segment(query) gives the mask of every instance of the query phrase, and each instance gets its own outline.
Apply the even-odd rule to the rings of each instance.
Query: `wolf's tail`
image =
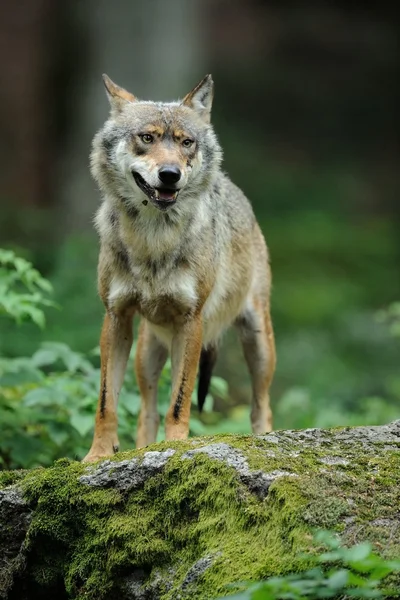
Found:
[[[209,389],[213,369],[217,359],[217,347],[213,345],[206,348],[202,348],[199,365],[199,373],[197,393],[198,408],[200,412],[202,411]]]

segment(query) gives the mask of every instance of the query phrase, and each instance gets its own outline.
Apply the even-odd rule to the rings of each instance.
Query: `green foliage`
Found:
[[[389,328],[391,335],[395,337],[400,337],[400,302],[394,302],[389,305],[387,309],[383,309],[379,311],[377,317],[379,321],[386,324]]]
[[[400,570],[400,560],[387,560],[374,553],[370,542],[363,542],[347,548],[340,545],[338,538],[326,531],[318,531],[315,536],[316,544],[322,544],[329,549],[325,552],[311,555],[311,559],[315,566],[302,573],[296,573],[278,577],[272,577],[265,581],[257,583],[247,584],[248,588],[239,593],[227,597],[233,600],[316,600],[326,598],[351,598],[366,599],[393,598],[394,590],[382,588],[382,583],[386,577],[392,573]]]
[[[55,305],[48,299],[48,295],[52,292],[52,287],[49,281],[43,278],[37,270],[33,268],[33,265],[22,257],[18,257],[13,251],[0,249],[0,315],[4,315],[10,317],[19,323],[26,320],[31,320],[39,326],[43,328],[45,324],[45,319],[42,307],[49,306]]]
[[[40,465],[45,466],[62,457],[82,459],[90,447],[93,431],[94,419],[100,384],[100,368],[93,363],[99,353],[97,349],[88,357],[73,351],[63,343],[45,342],[31,358],[0,359],[0,401],[3,417],[0,423],[0,465],[4,468],[29,468]],[[132,448],[135,444],[135,434],[140,404],[140,397],[133,371],[128,368],[119,400],[119,435],[122,449]],[[163,420],[169,407],[170,395],[171,366],[168,360],[160,379],[158,408],[161,418],[159,440],[163,439]],[[196,416],[196,408],[192,407],[194,415],[191,421],[191,433],[196,435],[207,432],[207,428]],[[215,376],[210,389],[221,396],[225,391],[224,382]],[[207,407],[212,404],[211,394],[207,400]],[[131,354],[132,364],[135,350],[134,345]]]
[[[376,318],[377,311],[389,305],[399,292],[393,268],[395,236],[391,225],[383,220],[359,217],[355,224],[346,218],[320,211],[303,211],[294,218],[286,217],[264,227],[270,243],[274,278],[272,309],[278,347],[278,366],[272,395],[276,417],[275,426],[279,428],[320,427],[359,424],[381,424],[398,417],[399,390],[396,384],[398,377],[399,345],[389,334],[387,323]],[[323,193],[322,183],[318,193]]]
[[[0,426],[0,467],[5,469],[26,468],[49,465],[60,457],[82,458],[90,446],[100,382],[99,353],[98,347],[87,357],[63,343],[50,341],[42,343],[39,349],[30,357],[6,358],[0,356],[0,404],[2,411]],[[52,291],[52,286],[24,259],[18,257],[12,252],[0,250],[0,310],[19,324],[23,318],[43,327],[45,319],[42,307],[54,304],[45,296]],[[135,432],[140,405],[140,397],[132,369],[128,369],[119,400],[119,434],[122,448],[129,448],[135,445]],[[159,412],[163,421],[169,406],[171,373],[171,364],[168,360],[160,379],[159,392]],[[223,398],[227,395],[226,383],[218,377],[213,377],[210,389]],[[190,431],[195,435],[207,432],[200,419],[193,418]],[[206,408],[211,408],[212,400],[211,394],[206,401]],[[132,363],[135,350],[134,343],[131,354]],[[164,435],[160,427],[159,440]],[[26,291],[21,291],[21,286],[25,286]]]

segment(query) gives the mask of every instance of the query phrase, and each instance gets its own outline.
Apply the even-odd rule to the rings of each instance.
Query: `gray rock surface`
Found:
[[[162,444],[161,448],[134,452],[89,466],[66,460],[48,469],[39,469],[27,476],[30,493],[26,499],[21,492],[25,474],[13,484],[0,490],[0,598],[7,600],[157,600],[208,600],[219,595],[246,562],[241,577],[263,572],[266,564],[289,560],[296,565],[297,548],[284,540],[311,539],[311,530],[337,528],[346,544],[371,539],[392,558],[400,554],[400,487],[393,484],[400,479],[400,420],[384,426],[283,431],[257,436],[214,436]],[[211,592],[217,576],[227,578],[218,583],[218,593]],[[98,581],[95,593],[91,591],[92,581]],[[109,591],[102,593],[103,577]]]
[[[260,499],[264,498],[268,493],[269,487],[277,478],[290,475],[295,476],[297,475],[281,470],[277,470],[267,473],[260,470],[255,470],[251,471],[247,461],[240,451],[225,443],[214,443],[203,447],[188,451],[181,457],[183,460],[190,459],[199,454],[206,454],[211,458],[223,462],[237,471],[241,480],[251,492],[255,493]]]
[[[134,458],[117,462],[108,460],[103,462],[98,466],[91,466],[87,467],[87,473],[78,479],[81,483],[100,488],[114,487],[120,490],[127,491],[139,487],[150,477],[161,471],[166,464],[169,458],[175,454],[174,449],[169,449],[163,452],[153,451],[146,452],[142,460]]]

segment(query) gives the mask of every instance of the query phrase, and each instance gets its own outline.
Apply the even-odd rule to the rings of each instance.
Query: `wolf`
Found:
[[[275,371],[276,359],[274,335],[270,312],[271,270],[268,249],[249,200],[221,169],[222,150],[211,122],[211,112],[214,90],[213,78],[209,74],[181,100],[170,102],[142,101],[103,74],[103,79],[110,105],[109,117],[93,139],[90,157],[91,173],[102,195],[102,202],[93,219],[99,237],[98,292],[106,310],[100,338],[101,360],[101,379],[92,446],[83,461],[93,462],[118,451],[117,403],[133,341],[132,324],[135,313],[141,317],[134,366],[141,397],[136,446],[142,447],[155,442],[159,425],[157,406],[157,382],[169,354],[172,368],[171,402],[165,421],[165,436],[168,441],[188,438],[191,400],[198,376],[198,406],[202,410],[223,334],[231,325],[237,328],[252,381],[251,428],[255,434],[271,431],[272,425],[269,391]]]

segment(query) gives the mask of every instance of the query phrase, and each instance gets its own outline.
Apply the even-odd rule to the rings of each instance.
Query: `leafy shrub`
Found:
[[[233,600],[317,600],[325,598],[394,598],[394,590],[383,588],[382,584],[386,577],[396,571],[400,571],[400,561],[387,560],[373,553],[371,544],[367,542],[360,543],[349,548],[342,547],[339,541],[332,533],[320,531],[315,536],[316,542],[324,545],[328,551],[310,557],[314,564],[312,568],[302,573],[285,575],[280,577],[272,577],[265,581],[253,584],[245,584],[240,587],[248,587],[244,591],[227,597]]]
[[[90,447],[100,383],[100,369],[92,363],[98,353],[98,348],[88,358],[61,343],[47,342],[30,358],[0,359],[0,400],[3,416],[0,426],[0,465],[7,469],[22,467],[27,468],[39,465],[48,465],[60,457],[82,458]],[[140,396],[132,368],[128,368],[119,399],[119,436],[122,449],[133,448],[135,443],[135,433],[140,405]],[[161,418],[159,440],[163,439],[163,420],[169,407],[170,395],[171,366],[169,360],[162,373],[159,384],[158,407]],[[191,421],[191,434],[196,435],[208,432],[207,427],[194,415]],[[214,377],[210,389],[221,396],[226,389],[224,381]],[[206,402],[210,408],[212,401],[211,395]],[[134,344],[131,354],[132,363],[135,350]]]
[[[46,342],[30,357],[6,358],[0,356],[0,404],[2,415],[0,423],[0,468],[10,469],[49,465],[56,459],[63,457],[82,458],[90,448],[100,381],[99,352],[98,348],[87,356],[73,350],[65,344],[57,342]],[[15,256],[12,252],[0,251],[0,312],[19,322],[30,319],[42,328],[46,322],[42,308],[53,304],[47,297],[52,287],[28,262]],[[128,368],[119,401],[119,435],[122,448],[132,448],[135,442],[135,432],[140,405],[140,397],[132,369]],[[158,407],[162,420],[168,410],[170,396],[171,364],[168,360],[160,379]],[[226,383],[214,376],[211,386],[212,391],[222,397],[226,394]],[[200,419],[195,416],[191,421],[191,433],[196,435],[208,431]],[[211,394],[206,401],[206,409],[211,407],[212,398]],[[134,344],[131,354],[132,363],[135,350]],[[159,440],[164,435],[160,426]]]
[[[18,257],[13,251],[0,249],[0,315],[5,315],[10,317],[19,323],[25,320],[30,320],[43,328],[45,321],[42,307],[54,305],[47,296],[52,292],[52,287],[49,281],[43,278],[30,262],[21,257]]]

